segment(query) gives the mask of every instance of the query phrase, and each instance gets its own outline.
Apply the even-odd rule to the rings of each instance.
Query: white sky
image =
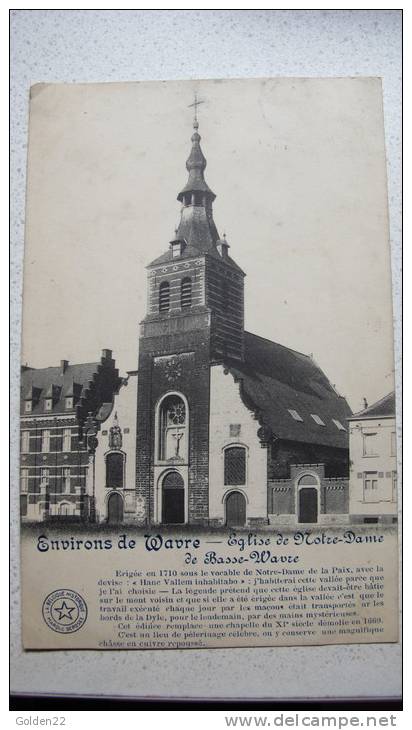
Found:
[[[201,81],[82,85],[39,85],[32,90],[30,121],[24,315],[23,360],[35,368],[58,364],[61,358],[76,362],[97,360],[103,348],[111,348],[121,371],[137,368],[138,324],[146,312],[146,264],[167,249],[181,210],[175,196],[188,179],[185,165],[190,149],[192,110],[187,108],[196,90],[205,103],[199,107],[201,145],[208,162],[205,178],[217,196],[213,212],[220,235],[226,232],[232,256],[245,271],[245,322],[248,330],[313,356],[355,411],[362,407],[363,395],[372,403],[393,388],[392,330],[386,181],[380,80],[374,79],[293,79]]]

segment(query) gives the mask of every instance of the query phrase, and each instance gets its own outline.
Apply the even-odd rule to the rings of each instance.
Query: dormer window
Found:
[[[317,425],[321,426],[325,426],[325,424],[323,420],[321,419],[319,415],[315,414],[311,414],[312,419],[314,420]]]
[[[170,307],[170,287],[169,282],[162,282],[159,289],[159,311],[161,312],[168,311]]]
[[[66,410],[74,409],[73,408],[73,406],[74,400],[72,396],[67,396],[65,399],[65,406]]]
[[[44,411],[52,411],[54,406],[58,401],[60,397],[61,388],[58,385],[50,384],[47,390],[44,395]]]
[[[303,422],[303,419],[298,412],[294,409],[288,409],[288,411],[294,420],[299,422]]]
[[[26,400],[25,403],[25,412],[27,413],[32,411],[32,401],[30,400]]]
[[[182,247],[180,241],[176,241],[171,244],[172,252],[172,258],[175,258],[180,257],[182,250],[181,252]]]

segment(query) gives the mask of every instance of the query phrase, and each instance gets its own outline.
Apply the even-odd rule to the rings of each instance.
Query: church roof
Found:
[[[339,395],[320,368],[311,357],[298,352],[248,332],[245,332],[244,341],[245,350],[244,361],[224,361],[231,373],[240,383],[240,393],[245,405],[256,413],[261,423],[270,429],[276,438],[284,440],[319,444],[340,448],[348,448],[348,430],[346,419],[352,414],[346,399]]]
[[[391,393],[359,412],[353,414],[352,419],[365,419],[375,417],[395,417],[395,393],[393,390]]]

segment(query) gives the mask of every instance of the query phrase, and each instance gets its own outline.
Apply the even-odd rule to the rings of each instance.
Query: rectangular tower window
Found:
[[[170,287],[168,282],[162,282],[159,289],[159,311],[161,312],[168,311],[170,307]]]
[[[391,456],[396,456],[396,432],[392,432],[391,435]]]

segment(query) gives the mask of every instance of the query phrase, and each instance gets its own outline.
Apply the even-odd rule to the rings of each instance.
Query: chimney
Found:
[[[102,359],[111,360],[112,358],[112,350],[108,349],[103,349],[102,352]]]
[[[60,362],[61,374],[64,374],[69,364],[69,361],[67,360],[61,360]]]
[[[367,409],[368,407],[368,403],[366,398],[364,396],[363,401],[364,405],[364,409]]]

